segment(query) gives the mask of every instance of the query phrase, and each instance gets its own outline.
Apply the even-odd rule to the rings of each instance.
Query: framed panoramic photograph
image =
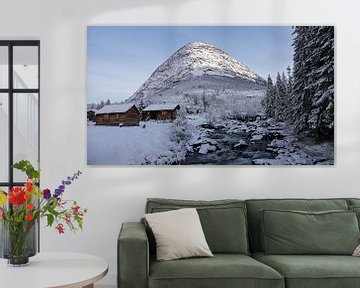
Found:
[[[89,26],[87,30],[87,161],[88,165],[332,165],[334,161],[334,26]]]

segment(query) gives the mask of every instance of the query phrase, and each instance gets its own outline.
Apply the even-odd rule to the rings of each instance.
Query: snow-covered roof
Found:
[[[179,105],[180,104],[171,103],[167,103],[169,104],[152,104],[143,109],[143,111],[159,111],[168,110],[172,110],[176,109]]]
[[[118,104],[106,105],[101,108],[101,109],[96,112],[97,116],[99,114],[118,113],[124,113],[131,109],[134,105],[135,104],[128,104]]]

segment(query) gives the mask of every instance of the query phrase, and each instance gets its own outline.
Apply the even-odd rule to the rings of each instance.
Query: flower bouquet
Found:
[[[71,231],[82,229],[83,219],[86,209],[81,209],[79,205],[74,201],[69,202],[63,199],[63,193],[68,185],[69,185],[80,176],[81,172],[79,171],[72,176],[63,181],[52,193],[49,189],[42,190],[38,185],[40,178],[40,168],[35,169],[28,160],[23,160],[13,165],[13,167],[20,170],[26,174],[28,178],[23,187],[12,187],[7,195],[0,187],[0,222],[1,226],[0,253],[0,257],[8,259],[8,264],[16,266],[28,264],[29,257],[36,255],[36,224],[39,218],[46,218],[47,226],[54,227],[60,235],[65,232],[66,226]]]

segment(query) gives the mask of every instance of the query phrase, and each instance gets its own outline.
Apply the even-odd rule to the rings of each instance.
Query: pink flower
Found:
[[[2,220],[3,216],[3,212],[1,208],[0,209],[0,220]]]
[[[60,222],[55,228],[57,229],[59,234],[63,234],[65,230],[62,224]]]
[[[71,222],[71,215],[69,214],[67,214],[65,218],[66,223],[68,226]]]
[[[73,213],[75,215],[79,214],[79,212],[80,206],[74,206],[76,207],[72,207]]]

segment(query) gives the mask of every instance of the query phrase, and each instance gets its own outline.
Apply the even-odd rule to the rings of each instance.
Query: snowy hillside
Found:
[[[173,102],[182,103],[185,96],[189,95],[225,97],[228,95],[233,95],[239,91],[260,90],[264,89],[265,80],[263,79],[245,65],[239,62],[221,50],[209,44],[198,42],[194,42],[186,45],[177,51],[161,65],[157,68],[142,86],[127,100],[128,102],[139,103]]]

